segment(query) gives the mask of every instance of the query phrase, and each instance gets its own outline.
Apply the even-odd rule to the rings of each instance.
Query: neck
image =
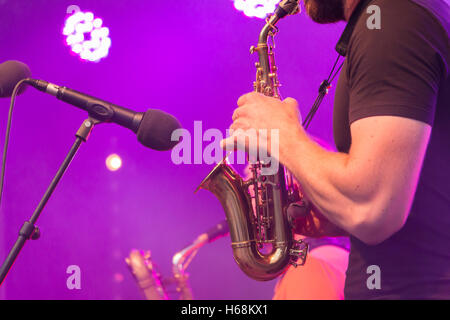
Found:
[[[361,0],[344,0],[344,13],[346,21],[348,21],[354,10],[360,1]]]

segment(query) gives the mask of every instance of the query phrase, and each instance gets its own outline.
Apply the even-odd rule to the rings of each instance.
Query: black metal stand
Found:
[[[26,241],[31,239],[35,240],[39,238],[40,234],[39,228],[35,224],[45,206],[63,175],[67,169],[83,141],[86,142],[94,126],[101,122],[90,117],[85,120],[76,134],[76,140],[65,159],[61,165],[50,185],[38,205],[29,221],[25,222],[19,231],[19,235],[13,247],[10,251],[0,270],[0,287],[5,278],[23,247]]]

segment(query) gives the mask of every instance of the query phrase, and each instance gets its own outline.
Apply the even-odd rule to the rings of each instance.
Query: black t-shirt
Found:
[[[413,204],[407,221],[403,228],[381,244],[372,247],[351,236],[351,250],[345,288],[345,299],[450,299],[450,82],[448,77],[450,61],[448,22],[441,18],[449,19],[448,6],[443,0],[428,1],[424,0],[374,0],[370,4],[380,7],[381,29],[368,29],[366,21],[371,14],[364,11],[357,23],[349,43],[347,57],[340,75],[336,91],[334,111],[334,133],[337,150],[348,153],[351,143],[350,124],[365,117],[387,115],[410,118],[432,125],[432,132]],[[381,289],[369,288],[367,281],[373,273],[372,264],[379,267]],[[432,7],[423,8],[427,4]]]

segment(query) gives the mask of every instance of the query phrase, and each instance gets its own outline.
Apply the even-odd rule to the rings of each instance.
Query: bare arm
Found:
[[[332,223],[315,209],[313,208],[303,217],[295,219],[293,223],[294,225],[294,232],[297,234],[313,238],[328,237],[333,237],[348,236],[348,233],[338,227]]]
[[[292,98],[281,101],[255,93],[250,93],[241,97],[238,102],[239,108],[234,111],[232,129],[262,128],[279,131],[279,159],[295,176],[304,190],[306,196],[330,222],[368,244],[377,244],[387,239],[401,228],[406,220],[412,203],[431,130],[429,124],[407,118],[391,116],[372,116],[355,121],[351,126],[352,143],[349,154],[327,151],[310,139],[299,123],[298,103]],[[225,140],[223,145],[234,145],[239,134],[236,130],[236,134]]]
[[[298,179],[306,195],[329,221],[368,244],[375,244],[383,241],[400,229],[405,223],[414,195],[420,171],[431,130],[430,126],[421,122],[405,118],[389,116],[374,116],[355,121],[351,126],[352,144],[349,154],[326,151],[308,138],[300,127],[295,135],[286,135],[286,141],[280,141],[280,159]]]

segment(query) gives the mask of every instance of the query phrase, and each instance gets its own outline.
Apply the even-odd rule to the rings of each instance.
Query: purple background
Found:
[[[247,17],[235,10],[230,0],[126,1],[0,0],[0,62],[12,59],[23,61],[30,66],[33,76],[72,88],[139,111],[149,108],[160,108],[176,116],[186,129],[192,130],[194,120],[203,120],[203,129],[218,128],[223,132],[230,125],[237,98],[250,90],[254,77],[254,63],[256,58],[249,55],[249,46],[255,44],[264,21]],[[141,146],[132,132],[111,123],[97,126],[88,142],[83,145],[37,223],[43,233],[41,239],[27,243],[0,291],[0,297],[8,299],[141,299],[140,294],[123,260],[132,248],[150,249],[163,275],[171,276],[171,257],[201,233],[225,217],[220,204],[213,195],[205,191],[194,195],[194,190],[212,167],[207,165],[173,165],[169,152],[159,153]],[[29,218],[73,141],[75,132],[87,116],[84,112],[30,88],[16,102],[7,169],[5,190],[0,219],[0,256],[2,260],[16,239],[18,230],[24,221]],[[276,54],[283,95],[298,98],[304,117],[314,101],[319,83],[327,76],[336,56],[334,48],[344,24],[321,26],[314,23],[303,13],[280,22]],[[272,297],[275,281],[263,283],[247,278],[234,263],[228,236],[201,249],[188,269],[195,299],[268,299]],[[109,57],[99,63],[84,62],[71,54],[61,33],[68,5],[78,4],[83,11],[93,11],[110,29],[112,44]],[[332,141],[331,113],[332,91],[317,114],[310,131],[328,142]],[[82,290],[68,290],[66,286],[66,267],[80,265]],[[125,163],[118,172],[107,171],[104,159],[111,153],[118,153]],[[2,144],[9,103],[9,99],[1,99],[0,104]]]

